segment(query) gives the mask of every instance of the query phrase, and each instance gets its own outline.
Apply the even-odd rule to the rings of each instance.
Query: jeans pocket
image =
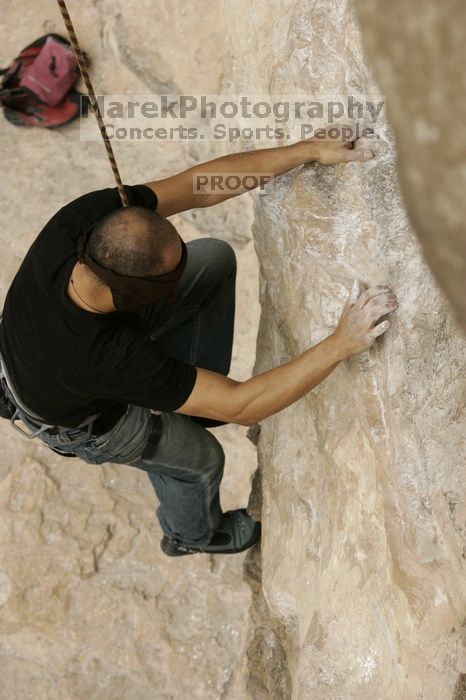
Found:
[[[128,415],[130,408],[129,404],[127,409],[123,416],[116,423],[111,430],[98,437],[94,437],[89,443],[89,449],[94,452],[101,452],[105,448],[106,453],[110,450],[112,446],[119,438],[121,432],[127,423]]]
[[[127,412],[110,432],[89,442],[86,447],[87,460],[91,460],[95,463],[111,462],[118,463],[129,463],[138,459],[143,451],[150,429],[150,409],[134,406],[130,406]]]

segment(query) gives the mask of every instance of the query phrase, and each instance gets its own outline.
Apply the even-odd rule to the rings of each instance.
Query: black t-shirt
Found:
[[[196,367],[168,356],[149,335],[149,331],[142,326],[139,314],[118,312],[101,315],[80,309],[69,298],[66,291],[71,271],[77,260],[77,240],[90,225],[121,205],[117,189],[108,188],[83,195],[60,209],[45,226],[32,245],[14,279],[6,297],[0,329],[0,348],[16,391],[24,404],[50,424],[76,428],[88,417],[100,413],[99,425],[101,430],[109,428],[122,415],[129,403],[162,411],[174,411],[187,400],[195,384],[197,372]],[[125,186],[130,204],[156,209],[158,197],[145,185]]]

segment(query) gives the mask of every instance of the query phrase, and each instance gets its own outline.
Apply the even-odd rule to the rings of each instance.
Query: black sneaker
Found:
[[[222,525],[215,533],[208,544],[197,546],[185,544],[174,538],[164,535],[161,541],[161,550],[169,556],[179,556],[196,553],[223,554],[229,554],[241,552],[253,546],[259,539],[261,535],[261,523],[252,519],[244,508],[224,513]]]

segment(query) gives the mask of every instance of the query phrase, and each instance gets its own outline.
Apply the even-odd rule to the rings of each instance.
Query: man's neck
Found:
[[[102,314],[109,313],[115,310],[111,293],[109,288],[96,289],[95,284],[91,279],[85,265],[78,262],[75,265],[71,273],[67,288],[67,293],[70,300],[78,307],[93,314]]]

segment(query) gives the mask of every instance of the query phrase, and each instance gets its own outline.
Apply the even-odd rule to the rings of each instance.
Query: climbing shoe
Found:
[[[259,539],[261,535],[261,523],[252,519],[248,514],[245,508],[224,513],[222,525],[215,533],[208,544],[198,546],[185,544],[175,538],[164,535],[161,541],[161,549],[167,556],[181,556],[187,554],[201,553],[218,554],[229,554],[241,552],[253,546]]]

